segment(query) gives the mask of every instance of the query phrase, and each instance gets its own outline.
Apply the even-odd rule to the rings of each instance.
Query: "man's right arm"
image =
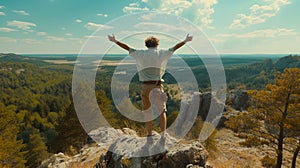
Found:
[[[119,41],[117,41],[114,35],[108,35],[108,39],[113,42],[115,43],[122,48],[128,51],[131,49],[128,45]]]

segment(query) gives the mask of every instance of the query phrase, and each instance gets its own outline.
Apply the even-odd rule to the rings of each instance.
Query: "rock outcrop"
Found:
[[[62,153],[55,154],[51,156],[51,157],[44,161],[42,163],[38,168],[70,168],[75,166],[84,168],[85,167],[92,167],[89,165],[93,165],[95,162],[99,157],[99,155],[103,154],[107,151],[107,147],[100,144],[90,144],[92,145],[87,145],[81,149],[79,153],[77,155],[73,156],[68,156]]]
[[[212,123],[215,127],[219,128],[224,127],[224,122],[232,115],[229,113],[233,112],[236,116],[236,112],[245,110],[249,107],[250,103],[250,97],[245,90],[237,89],[239,90],[232,90],[226,94],[226,99],[225,103],[220,100],[210,92],[204,92],[202,93],[198,92],[194,93],[190,101],[186,102],[183,101],[181,105],[182,110],[179,112],[183,112],[183,114],[179,115],[177,125],[179,125],[179,130],[182,130],[182,125],[183,121],[187,123],[193,123],[195,117],[193,116],[191,112],[198,108],[198,115],[205,121]],[[199,105],[199,107],[195,107],[195,105]]]
[[[202,145],[197,141],[182,141],[178,142],[178,140],[168,135],[166,137],[165,145],[160,144],[161,136],[157,133],[153,131],[153,142],[148,145],[147,138],[139,137],[135,131],[128,128],[118,129],[102,127],[92,131],[88,134],[98,143],[86,146],[80,150],[80,153],[71,157],[61,153],[52,155],[51,157],[43,162],[39,168],[63,168],[76,167],[115,168],[165,168],[175,168],[187,167],[191,168],[195,167],[205,167],[208,157],[208,153]]]
[[[156,167],[162,168],[166,167],[169,168],[193,166],[200,166],[205,167],[208,156],[208,153],[201,144],[197,141],[190,141],[177,143],[176,139],[170,136],[167,136],[166,143],[163,147],[160,143],[160,135],[153,131],[153,143],[149,144],[143,138],[139,137],[131,130],[125,129],[124,134],[117,139],[111,144],[107,153],[100,156],[99,162],[95,165],[95,168],[158,168]],[[98,130],[93,132],[99,132]]]

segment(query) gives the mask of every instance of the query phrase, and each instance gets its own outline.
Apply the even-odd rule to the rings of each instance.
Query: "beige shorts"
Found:
[[[159,111],[163,110],[164,111],[166,112],[166,108],[167,94],[164,92],[162,84],[158,85],[154,84],[142,84],[142,110],[148,110],[154,102]]]

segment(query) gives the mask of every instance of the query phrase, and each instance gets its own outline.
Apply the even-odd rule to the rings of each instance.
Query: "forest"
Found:
[[[71,155],[76,154],[86,143],[93,143],[78,121],[72,100],[72,80],[73,64],[55,64],[45,62],[39,59],[13,54],[0,54],[0,138],[0,167],[38,167],[42,161],[48,158],[51,154],[61,152]],[[259,62],[243,65],[225,66],[225,71],[227,83],[227,90],[242,89],[248,90],[253,99],[249,112],[240,114],[232,118],[225,125],[245,139],[244,144],[250,146],[268,145],[275,146],[277,153],[276,163],[266,164],[266,167],[271,166],[281,165],[283,145],[289,145],[299,151],[299,136],[299,129],[300,118],[299,109],[300,91],[299,80],[300,56],[294,56],[290,55],[277,60],[267,59]],[[102,113],[114,128],[129,127],[136,130],[142,136],[146,133],[142,128],[144,124],[131,121],[122,116],[114,106],[110,92],[110,83],[115,67],[111,66],[103,66],[98,71],[96,78],[96,98]],[[193,72],[199,84],[199,91],[210,91],[210,82],[207,72],[202,63],[194,64],[196,60],[186,59],[187,64],[192,67]],[[132,103],[140,109],[140,84],[136,75],[132,80],[130,86],[130,93]],[[180,107],[180,99],[169,99],[167,103],[168,109],[168,122],[172,123],[176,118]],[[164,77],[166,84],[166,90],[171,97],[175,97],[176,93],[176,80],[167,72]],[[188,136],[193,137],[192,133],[198,130],[193,128]],[[209,147],[214,148],[210,140],[207,145]],[[195,125],[202,125],[200,119]],[[254,123],[262,123],[260,126]],[[285,101],[290,99],[289,104]]]

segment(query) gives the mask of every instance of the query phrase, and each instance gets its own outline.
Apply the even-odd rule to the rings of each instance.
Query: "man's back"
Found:
[[[135,58],[137,64],[137,68],[139,72],[139,75],[140,81],[144,81],[161,80],[163,75],[165,72],[167,62],[169,58],[173,55],[173,51],[171,49],[167,50],[161,50],[154,48],[150,48],[146,50],[137,50],[131,49],[129,53],[130,53],[131,56]]]

